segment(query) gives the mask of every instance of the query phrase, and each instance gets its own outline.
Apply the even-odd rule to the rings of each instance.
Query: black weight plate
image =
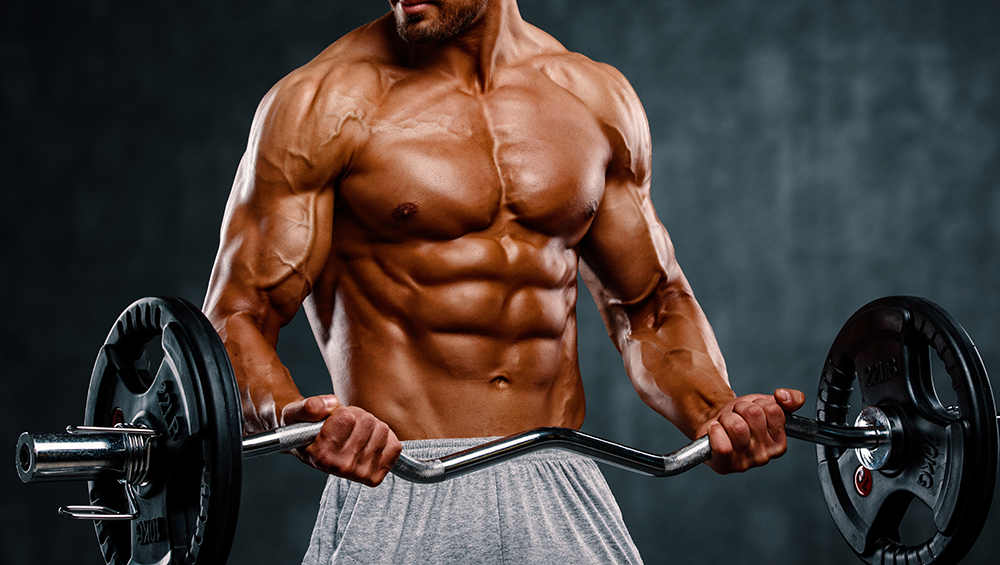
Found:
[[[96,361],[89,388],[84,424],[105,427],[121,422],[141,424],[158,432],[153,448],[154,456],[146,482],[134,488],[140,516],[132,522],[100,521],[94,522],[107,564],[169,564],[225,563],[235,530],[241,492],[242,449],[242,423],[239,398],[226,350],[212,326],[197,308],[181,298],[156,298],[140,299],[123,312],[112,329]],[[90,482],[91,503],[125,511],[128,506],[123,483],[111,480]]]
[[[877,406],[889,415],[895,429],[891,455],[886,466],[855,487],[855,474],[860,464],[854,451],[817,445],[819,477],[830,512],[844,537],[858,556],[871,564],[957,563],[971,548],[985,524],[997,477],[998,449],[997,411],[987,374],[975,345],[961,326],[942,309],[929,301],[911,297],[892,297],[875,300],[850,317],[833,344],[822,374],[817,403],[817,419],[827,422],[852,425],[850,399],[855,382],[860,389],[861,407]],[[916,498],[932,509],[934,535],[917,545],[900,544],[899,525],[907,509]],[[957,407],[944,407],[933,384],[931,354],[939,356],[957,396]]]

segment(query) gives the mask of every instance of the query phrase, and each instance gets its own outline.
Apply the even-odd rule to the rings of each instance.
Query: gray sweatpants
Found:
[[[639,564],[642,560],[624,525],[621,513],[595,461],[564,451],[548,450],[529,454],[482,470],[433,485],[413,484],[390,475],[377,489],[333,477],[328,480],[304,565],[413,563],[418,564]],[[489,438],[404,441],[404,453],[419,459],[436,458],[484,443]]]

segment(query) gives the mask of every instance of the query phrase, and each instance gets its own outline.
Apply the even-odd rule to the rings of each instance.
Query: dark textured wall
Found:
[[[926,295],[952,312],[977,340],[988,368],[1000,365],[1000,3],[989,1],[735,0],[521,0],[523,15],[577,51],[621,68],[645,102],[654,140],[654,201],[724,349],[735,388],[742,393],[800,386],[812,402],[824,356],[839,327],[856,308],[882,294]],[[200,303],[215,252],[222,211],[256,103],[270,85],[342,34],[386,11],[384,2],[229,1],[116,3],[105,0],[42,3],[6,2],[0,8],[0,286],[4,300],[0,345],[6,409],[0,411],[0,446],[12,446],[21,430],[52,431],[81,420],[91,364],[114,318],[132,299],[151,294],[176,294]],[[848,563],[854,559],[829,517],[815,476],[812,446],[793,441],[787,456],[764,469],[723,478],[701,468],[672,479],[645,479],[610,468],[608,478],[648,563]],[[323,477],[286,456],[248,461],[233,563],[295,563],[309,536]],[[11,469],[0,473],[0,561],[7,563],[100,563],[91,526],[56,517],[56,505],[84,502],[87,490],[80,484],[21,485]],[[590,403],[586,430],[651,451],[670,452],[684,439],[636,398],[588,296],[580,295],[581,352]],[[329,389],[318,354],[301,319],[284,335],[280,351],[307,393]],[[997,508],[967,563],[993,563],[1000,546]]]

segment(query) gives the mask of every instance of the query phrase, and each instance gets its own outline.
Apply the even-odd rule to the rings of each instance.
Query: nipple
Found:
[[[415,216],[418,211],[418,206],[412,202],[406,202],[401,204],[400,204],[392,211],[391,216],[394,220],[404,222],[410,221]]]

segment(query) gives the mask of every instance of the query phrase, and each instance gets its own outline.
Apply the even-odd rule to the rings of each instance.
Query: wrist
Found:
[[[691,420],[692,424],[691,428],[693,431],[692,438],[700,437],[706,434],[712,421],[716,421],[721,413],[737,399],[736,393],[730,390],[728,394],[719,395],[713,399],[706,399],[702,409],[698,411]]]

